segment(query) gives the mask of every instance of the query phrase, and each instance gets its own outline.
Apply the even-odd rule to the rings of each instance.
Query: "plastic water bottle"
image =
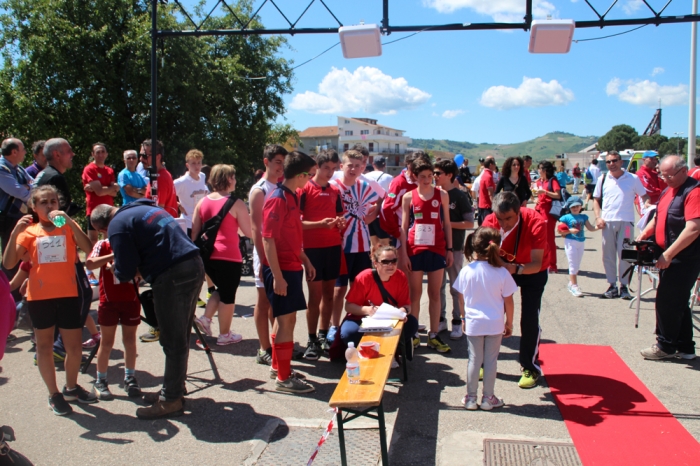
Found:
[[[64,226],[66,224],[66,220],[64,216],[60,215],[57,215],[52,218],[52,222],[56,227],[60,228]]]
[[[349,342],[348,347],[345,354],[347,362],[346,366],[348,381],[352,384],[360,384],[360,373],[359,358],[357,350],[353,342]]]

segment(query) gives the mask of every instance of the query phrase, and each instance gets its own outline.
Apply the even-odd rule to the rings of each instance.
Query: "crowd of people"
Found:
[[[628,264],[620,258],[624,239],[633,239],[637,212],[641,217],[639,241],[652,237],[659,249],[657,266],[660,270],[657,307],[657,343],[641,352],[646,359],[695,356],[688,296],[700,270],[700,211],[698,181],[689,175],[680,156],[666,156],[659,166],[657,153],[645,153],[638,175],[624,171],[619,154],[611,150],[604,159],[608,170],[601,175],[595,158],[584,172],[574,169],[575,194],[581,181],[593,203],[594,221],[584,214],[589,200],[568,194],[567,178],[555,172],[552,162],[539,162],[537,182],[531,181],[529,156],[508,158],[499,170],[493,157],[485,157],[474,183],[467,159],[460,168],[450,159],[434,162],[421,150],[405,155],[406,166],[395,178],[385,172],[385,159],[376,156],[368,173],[369,151],[359,144],[339,154],[330,148],[312,156],[277,145],[265,146],[261,163],[265,167],[250,189],[247,201],[235,197],[236,169],[231,164],[203,165],[203,152],[193,149],[185,155],[187,172],[175,181],[163,163],[163,143],[144,140],[139,151],[124,150],[124,169],[117,175],[105,162],[108,155],[106,144],[96,143],[82,175],[87,217],[86,234],[73,218],[82,208],[72,201],[64,173],[72,167],[73,150],[67,140],[57,138],[32,144],[34,162],[25,170],[20,164],[26,155],[23,142],[12,138],[3,141],[0,163],[0,211],[5,287],[15,298],[0,299],[0,306],[25,305],[35,331],[36,363],[49,393],[49,405],[56,415],[71,414],[70,401],[90,403],[112,398],[106,372],[119,323],[125,350],[124,389],[130,397],[144,396],[150,406],[137,409],[138,418],[151,419],[182,414],[191,326],[212,337],[214,316],[218,316],[217,345],[235,344],[243,339],[232,327],[237,291],[241,280],[243,259],[238,235],[253,239],[253,269],[257,291],[254,318],[259,342],[256,363],[268,366],[275,390],[298,395],[314,391],[313,383],[292,367],[292,359],[342,358],[347,344],[359,344],[361,321],[385,302],[407,313],[402,335],[409,352],[391,362],[393,368],[405,363],[422,343],[419,322],[424,280],[427,276],[428,307],[427,348],[446,354],[452,350],[441,334],[448,330],[451,341],[467,336],[469,355],[465,409],[491,409],[504,405],[495,394],[496,363],[502,338],[514,334],[514,294],[520,287],[520,388],[534,388],[541,374],[538,357],[541,303],[549,273],[558,273],[556,235],[563,235],[569,275],[568,291],[577,298],[584,295],[576,280],[584,252],[585,230],[602,230],[603,263],[609,287],[600,297],[630,299]],[[150,329],[140,340],[161,342],[165,359],[163,388],[157,393],[142,394],[136,378],[136,331],[143,306]],[[100,342],[93,390],[85,390],[77,382],[82,350]],[[299,310],[306,310],[308,340],[302,353],[294,353],[294,331]],[[92,282],[99,284],[98,328],[89,316]],[[64,360],[67,382],[59,391],[54,364]],[[448,327],[446,287],[449,279],[452,313]],[[483,378],[482,401],[477,405],[478,378]],[[139,294],[138,285],[148,283],[152,292]],[[89,329],[92,338],[82,343],[82,327]],[[198,297],[206,281],[207,302]],[[148,171],[152,165],[157,173],[152,183]],[[123,202],[119,208],[113,200],[119,193]],[[204,313],[196,315],[197,304],[204,305]],[[87,255],[83,265],[78,248]]]

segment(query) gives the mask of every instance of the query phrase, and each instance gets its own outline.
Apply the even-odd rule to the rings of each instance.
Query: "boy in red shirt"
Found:
[[[162,207],[172,216],[176,218],[179,216],[179,209],[172,176],[163,164],[163,146],[161,141],[156,141],[156,153],[155,162],[158,176],[156,183],[157,191],[154,199],[158,206]],[[152,148],[152,141],[150,139],[143,141],[142,146],[147,158],[147,163],[149,167],[153,165]]]
[[[122,332],[122,337],[125,353],[125,366],[124,388],[129,397],[140,397],[141,391],[135,377],[135,364],[137,355],[136,344],[136,331],[141,321],[140,316],[141,308],[133,282],[120,283],[111,270],[113,264],[114,256],[108,239],[97,242],[86,262],[86,266],[90,271],[100,267],[99,284],[100,299],[98,309],[98,321],[101,327],[102,336],[97,356],[97,372],[93,390],[96,396],[103,400],[109,400],[114,399],[107,384],[107,372],[110,355],[115,339],[117,325],[121,322]],[[108,232],[101,231],[106,237]]]
[[[324,349],[329,349],[326,340],[333,311],[333,297],[335,281],[340,275],[341,253],[341,232],[345,227],[342,199],[337,188],[329,183],[339,164],[339,158],[336,151],[324,151],[316,157],[317,169],[313,178],[298,192],[302,219],[304,252],[317,272],[315,279],[308,282],[309,294],[307,321],[309,339],[304,358],[317,361]],[[320,329],[317,337],[316,332],[321,316]]]
[[[302,265],[306,270],[307,280],[313,281],[315,277],[315,269],[302,250],[303,235],[298,200],[296,190],[304,188],[310,177],[310,171],[316,166],[316,162],[306,154],[294,150],[284,160],[284,180],[264,203],[262,238],[265,256],[261,258],[263,263],[262,272],[266,294],[271,305],[277,328],[276,334],[271,334],[272,346],[272,357],[271,378],[276,378],[276,390],[296,394],[312,392],[315,388],[305,381],[303,376],[290,370],[293,351],[293,334],[296,321],[296,311],[306,309],[306,303],[303,292],[303,274]]]

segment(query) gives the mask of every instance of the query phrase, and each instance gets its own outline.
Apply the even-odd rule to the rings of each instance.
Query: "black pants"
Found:
[[[695,343],[693,339],[693,328],[691,311],[689,305],[689,300],[692,289],[700,272],[700,260],[694,259],[671,264],[668,268],[660,271],[660,277],[657,291],[655,308],[656,312],[656,331],[658,346],[662,351],[672,354],[678,352],[693,354],[695,350]]]
[[[484,221],[486,217],[492,213],[492,209],[490,208],[478,208],[477,213],[477,217],[478,225],[481,226]]]
[[[513,277],[516,283],[520,288],[521,292],[521,317],[520,326],[521,334],[519,360],[523,369],[534,371],[540,374],[541,369],[537,362],[538,352],[541,330],[539,323],[539,318],[541,303],[541,299],[549,276],[546,270],[535,274],[525,275],[514,275]]]

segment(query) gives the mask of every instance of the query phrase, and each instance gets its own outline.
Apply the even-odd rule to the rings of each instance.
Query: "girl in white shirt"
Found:
[[[467,237],[464,254],[470,263],[461,270],[454,287],[462,296],[460,306],[463,310],[464,331],[467,336],[469,359],[467,371],[467,394],[462,402],[467,410],[476,410],[478,406],[485,411],[505,405],[503,400],[496,397],[494,391],[501,340],[512,335],[514,306],[513,297],[517,287],[509,272],[501,264],[499,256],[501,238],[499,232],[492,228],[480,228]],[[477,405],[477,392],[481,365],[484,369],[482,399],[481,404]]]

